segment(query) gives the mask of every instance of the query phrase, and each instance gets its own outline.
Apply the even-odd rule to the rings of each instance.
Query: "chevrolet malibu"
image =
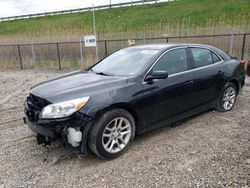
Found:
[[[220,112],[226,112],[233,108],[238,94],[244,85],[245,75],[244,69],[240,61],[234,59],[219,49],[211,46],[195,44],[163,44],[161,45],[148,45],[131,47],[119,50],[110,55],[84,71],[82,70],[70,73],[39,84],[31,88],[30,92],[25,102],[25,114],[24,121],[37,135],[38,144],[46,145],[56,140],[62,140],[65,145],[77,148],[78,153],[86,155],[90,150],[99,156],[106,159],[116,158],[125,152],[135,136],[151,130],[180,120],[210,109],[214,109]]]

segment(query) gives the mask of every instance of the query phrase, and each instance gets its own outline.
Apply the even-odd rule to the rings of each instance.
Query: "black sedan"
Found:
[[[39,84],[32,88],[25,102],[25,116],[24,121],[37,135],[38,144],[47,144],[58,139],[62,140],[65,144],[78,148],[80,154],[87,154],[89,149],[102,158],[111,159],[119,156],[125,151],[135,136],[165,125],[207,110],[212,109],[222,112],[230,111],[235,103],[237,95],[244,85],[245,75],[244,69],[240,62],[234,59],[219,49],[211,46],[195,44],[166,44],[162,45],[148,45],[131,47],[119,50],[97,63],[85,71],[80,70]]]

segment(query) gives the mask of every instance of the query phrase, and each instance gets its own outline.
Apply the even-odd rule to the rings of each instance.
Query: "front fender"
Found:
[[[87,114],[88,115],[92,117],[95,117],[97,114],[98,113],[101,111],[102,111],[110,106],[106,105],[97,105],[95,106],[94,106],[88,109]]]

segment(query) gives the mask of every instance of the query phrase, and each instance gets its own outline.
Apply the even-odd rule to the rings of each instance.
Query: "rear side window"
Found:
[[[215,63],[216,63],[222,60],[220,60],[220,59],[215,53],[211,52],[214,64]]]
[[[197,67],[201,67],[206,66],[214,63],[213,62],[212,56],[210,50],[205,49],[201,48],[191,48],[191,50],[194,60],[196,68]]]
[[[194,62],[196,67],[201,67],[209,65],[221,61],[219,57],[213,52],[207,49],[201,48],[191,48],[192,56],[193,54]]]
[[[155,71],[167,71],[169,75],[181,72],[188,70],[188,65],[186,51],[184,48],[180,48],[182,49],[178,49],[172,50],[163,55],[154,66],[153,69]]]

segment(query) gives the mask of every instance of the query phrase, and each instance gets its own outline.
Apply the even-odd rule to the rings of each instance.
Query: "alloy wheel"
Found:
[[[223,106],[225,110],[231,110],[235,102],[236,96],[236,92],[234,88],[232,87],[228,87],[224,93],[223,98]]]
[[[105,150],[110,153],[115,153],[119,152],[125,148],[129,142],[131,137],[132,130],[130,122],[125,118],[123,117],[117,117],[119,118],[115,118],[112,120],[110,122],[105,128],[103,132],[102,139],[102,143]]]

